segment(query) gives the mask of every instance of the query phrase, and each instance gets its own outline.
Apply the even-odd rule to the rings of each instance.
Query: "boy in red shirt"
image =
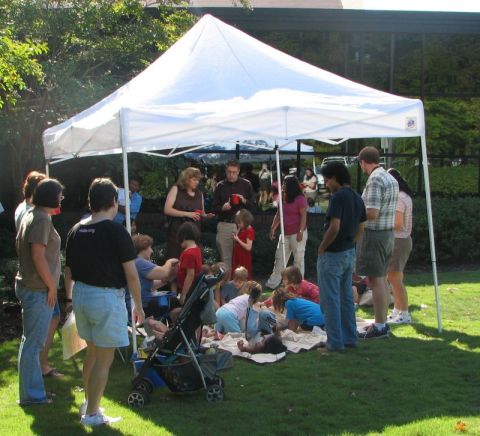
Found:
[[[178,240],[183,250],[180,256],[177,277],[178,288],[180,295],[180,303],[183,304],[196,276],[201,272],[203,260],[200,248],[198,245],[200,234],[197,228],[191,222],[185,222],[180,227],[178,233]]]

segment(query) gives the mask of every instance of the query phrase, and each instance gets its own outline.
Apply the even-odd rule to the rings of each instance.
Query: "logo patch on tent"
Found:
[[[406,130],[417,130],[417,118],[415,117],[407,117],[405,126]]]

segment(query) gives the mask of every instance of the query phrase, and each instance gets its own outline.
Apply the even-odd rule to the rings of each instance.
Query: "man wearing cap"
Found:
[[[233,234],[237,232],[237,227],[234,220],[235,215],[240,209],[245,208],[253,212],[255,207],[255,195],[251,183],[246,179],[239,177],[240,171],[240,163],[236,160],[231,160],[227,162],[225,170],[226,174],[226,178],[218,183],[214,191],[212,209],[217,215],[218,220],[216,242],[220,255],[222,261],[230,268],[232,264],[233,244],[234,243]]]

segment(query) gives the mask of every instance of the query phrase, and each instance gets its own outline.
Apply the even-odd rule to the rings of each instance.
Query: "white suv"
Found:
[[[344,164],[344,165],[348,167],[354,165],[356,162],[356,158],[347,156],[330,156],[324,158],[321,165],[321,168],[327,165],[328,163],[333,162],[340,162]]]

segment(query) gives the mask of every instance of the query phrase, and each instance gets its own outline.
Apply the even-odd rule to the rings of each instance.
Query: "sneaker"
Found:
[[[109,417],[100,412],[96,412],[98,413],[88,415],[84,415],[81,419],[80,423],[86,426],[95,426],[115,423],[120,421],[123,419],[120,417]]]
[[[373,339],[388,338],[389,334],[389,330],[390,330],[388,325],[387,323],[383,329],[379,329],[374,325],[376,324],[372,324],[363,332],[358,333],[359,340],[360,339]]]
[[[394,319],[398,317],[398,316],[401,312],[398,310],[394,308],[392,312],[387,316],[387,323],[391,323]]]
[[[82,417],[86,414],[86,412],[88,405],[88,401],[86,400],[84,400],[79,409],[79,416]],[[105,408],[100,407],[99,409],[100,413],[102,413],[103,415],[104,409]]]
[[[398,325],[396,324],[410,324],[412,321],[411,315],[407,312],[408,313],[399,313],[393,318],[386,321],[390,324]]]

